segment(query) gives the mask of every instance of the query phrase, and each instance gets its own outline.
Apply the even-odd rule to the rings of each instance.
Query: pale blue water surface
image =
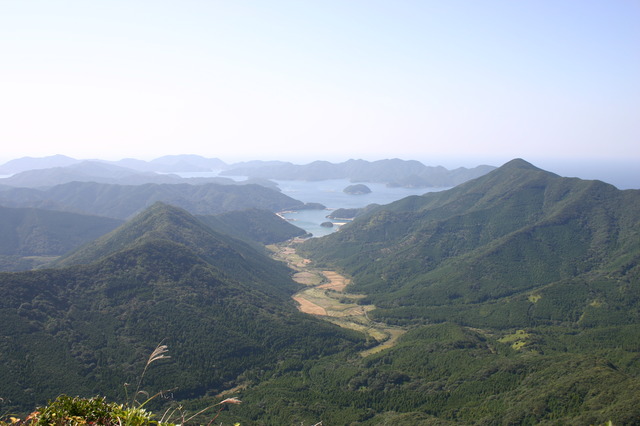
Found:
[[[421,195],[428,192],[439,191],[448,188],[400,188],[388,187],[384,184],[374,183],[364,183],[371,189],[372,193],[359,195],[351,195],[343,192],[344,188],[354,183],[346,179],[333,179],[320,181],[275,181],[283,193],[295,199],[305,202],[313,202],[320,203],[326,206],[328,210],[303,210],[295,212],[287,212],[282,214],[286,219],[291,221],[295,225],[311,233],[316,237],[327,235],[339,229],[339,221],[332,221],[337,225],[331,228],[319,226],[324,222],[330,221],[326,216],[330,214],[332,210],[339,208],[357,208],[364,207],[370,204],[387,204],[411,195]]]

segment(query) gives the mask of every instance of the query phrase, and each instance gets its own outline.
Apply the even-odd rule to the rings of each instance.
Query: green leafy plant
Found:
[[[0,424],[35,425],[73,426],[80,425],[132,425],[130,426],[157,424],[151,421],[151,413],[144,412],[144,410],[133,410],[113,402],[108,403],[104,397],[93,397],[89,398],[73,397],[66,395],[60,395],[46,406],[32,413],[23,420],[13,417],[7,422]]]

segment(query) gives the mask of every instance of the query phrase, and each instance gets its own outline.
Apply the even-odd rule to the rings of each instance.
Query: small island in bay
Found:
[[[335,225],[330,221],[325,221],[327,222],[322,222],[320,225],[320,226],[328,228],[331,228]]]
[[[372,192],[370,188],[367,186],[363,184],[353,184],[355,185],[350,185],[345,188],[344,188],[343,192],[352,195],[358,195],[367,194]]]

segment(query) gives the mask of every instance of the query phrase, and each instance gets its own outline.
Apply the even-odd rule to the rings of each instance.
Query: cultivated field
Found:
[[[309,314],[315,315],[342,327],[356,330],[365,333],[379,343],[377,345],[361,353],[363,357],[393,346],[405,330],[397,327],[390,327],[384,324],[376,323],[369,319],[367,313],[376,307],[372,305],[361,305],[356,302],[366,295],[348,293],[346,289],[351,280],[334,271],[315,269],[311,261],[303,258],[296,253],[295,245],[300,243],[299,239],[287,243],[269,246],[275,258],[285,262],[293,269],[297,271],[292,277],[295,281],[308,287],[291,297],[296,301],[299,311]]]

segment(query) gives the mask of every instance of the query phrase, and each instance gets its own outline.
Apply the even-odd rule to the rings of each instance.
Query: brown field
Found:
[[[362,352],[361,356],[366,356],[394,346],[397,340],[406,331],[400,328],[387,326],[383,324],[372,322],[368,317],[367,312],[376,308],[372,305],[360,305],[355,302],[366,295],[345,293],[345,289],[351,280],[334,271],[320,271],[314,268],[311,261],[300,256],[296,253],[295,246],[300,241],[294,241],[289,245],[274,245],[269,247],[273,252],[276,259],[286,262],[289,266],[298,271],[293,276],[293,280],[308,287],[291,297],[298,304],[298,310],[306,314],[317,315],[337,325],[362,332],[379,342],[379,345]]]
[[[321,276],[316,273],[307,271],[303,271],[297,273],[293,275],[293,280],[299,284],[308,285],[316,285],[320,284],[323,280]]]
[[[322,271],[323,275],[329,280],[329,283],[323,284],[317,287],[323,289],[328,289],[333,290],[339,292],[343,292],[346,286],[349,284],[350,280],[341,275],[334,271]]]
[[[311,302],[299,294],[292,297],[298,304],[298,308],[301,312],[314,315],[319,315],[326,316],[327,312],[324,308],[316,304]]]

